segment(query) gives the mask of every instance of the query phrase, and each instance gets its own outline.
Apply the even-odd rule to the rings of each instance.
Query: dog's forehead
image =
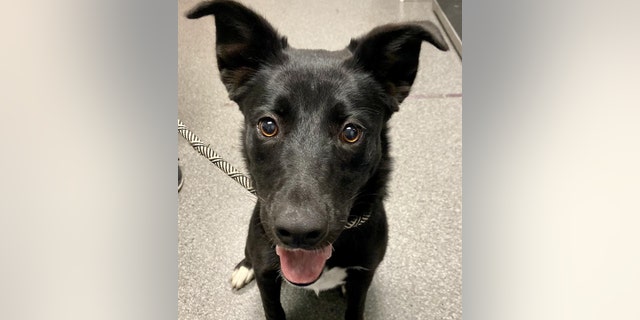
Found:
[[[307,102],[322,103],[344,102],[349,100],[349,96],[358,92],[358,75],[344,66],[344,59],[350,55],[347,50],[341,51],[309,50],[299,50],[295,49],[287,52],[286,62],[276,67],[276,71],[271,73],[269,84],[278,96],[296,104]]]
[[[282,82],[290,86],[302,86],[306,85],[310,86],[325,85],[344,85],[349,83],[352,77],[343,67],[344,53],[319,50],[293,50],[288,53],[287,62],[282,65],[279,72],[276,76],[277,80]]]
[[[300,121],[310,121],[318,123],[329,118],[336,121],[357,115],[364,122],[382,117],[379,94],[375,94],[372,76],[365,72],[351,67],[344,62],[352,55],[346,50],[338,51],[288,49],[286,53],[286,59],[278,64],[271,65],[261,71],[259,79],[256,83],[260,85],[261,93],[253,102],[256,107],[249,109],[252,113],[250,119],[254,120],[264,115],[265,112]]]

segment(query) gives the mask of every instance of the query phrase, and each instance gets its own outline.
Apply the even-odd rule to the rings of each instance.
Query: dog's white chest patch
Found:
[[[318,295],[320,291],[331,289],[344,284],[347,276],[346,268],[342,268],[338,267],[330,268],[325,267],[325,268],[320,278],[312,284],[307,286],[298,286],[298,287],[306,289],[312,290]]]

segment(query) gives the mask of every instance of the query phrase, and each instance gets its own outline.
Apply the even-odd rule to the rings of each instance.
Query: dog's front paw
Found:
[[[242,288],[254,279],[254,272],[253,268],[248,268],[242,265],[238,265],[240,266],[236,267],[232,274],[231,279],[232,289],[238,290]]]

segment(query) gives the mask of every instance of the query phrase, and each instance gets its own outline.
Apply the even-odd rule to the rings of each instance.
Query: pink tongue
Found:
[[[283,276],[289,281],[296,284],[308,284],[313,282],[318,279],[324,268],[325,261],[331,257],[332,250],[332,246],[330,245],[317,250],[305,250],[299,249],[291,250],[285,249],[279,246],[276,246],[276,254],[280,257],[281,269]]]

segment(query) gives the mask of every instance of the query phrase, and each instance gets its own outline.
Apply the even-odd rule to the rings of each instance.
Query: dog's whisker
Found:
[[[359,197],[360,197],[360,196],[363,192],[364,191],[360,190],[354,194],[350,199],[350,201],[351,201]]]

